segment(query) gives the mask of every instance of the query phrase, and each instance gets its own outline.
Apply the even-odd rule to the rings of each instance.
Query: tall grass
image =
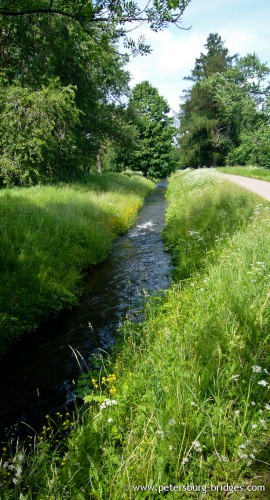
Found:
[[[175,275],[180,279],[187,278],[198,269],[206,265],[206,261],[216,259],[221,248],[226,245],[230,236],[249,222],[254,210],[256,195],[252,197],[249,193],[235,185],[219,177],[215,170],[209,169],[205,170],[201,169],[193,173],[188,170],[177,173],[172,178],[168,190],[167,196],[169,204],[164,233],[167,249],[171,251],[176,266]],[[258,195],[256,203],[265,203]]]
[[[76,303],[78,294],[82,285],[82,270],[101,261],[109,254],[114,237],[128,230],[142,204],[144,198],[153,186],[152,182],[137,176],[129,177],[118,174],[110,174],[98,175],[90,174],[79,182],[52,186],[41,186],[30,188],[16,188],[0,191],[1,242],[0,249],[0,264],[1,268],[0,291],[0,355],[22,333],[34,330],[43,319],[65,307]]]
[[[235,166],[231,167],[219,167],[215,169],[220,172],[224,173],[243,176],[269,181],[270,181],[270,169],[268,168],[253,166]]]
[[[198,254],[196,247],[190,246],[190,254],[194,254],[188,280],[176,282],[163,298],[150,299],[146,309],[146,321],[141,324],[126,323],[123,330],[124,342],[116,360],[90,376],[91,389],[85,399],[85,406],[61,450],[37,439],[33,455],[29,456],[20,449],[8,463],[8,449],[1,467],[3,498],[51,499],[158,499],[163,493],[169,498],[204,498],[207,487],[207,498],[224,498],[225,492],[214,490],[217,486],[252,488],[266,485],[265,471],[269,470],[270,386],[269,312],[270,242],[270,206],[255,196],[237,189],[206,172],[189,172],[175,175],[171,180],[166,235],[172,248],[176,246],[175,261],[182,259],[178,237],[182,243],[182,232],[175,223],[175,214],[185,231],[195,231],[207,240],[208,259],[206,250]],[[249,492],[229,491],[230,498],[269,498],[260,491]],[[209,210],[213,216],[209,221],[209,230],[200,212]],[[217,200],[224,199],[226,191],[233,206],[225,202],[212,204],[212,195]],[[214,234],[223,241],[212,259],[213,250],[216,244]],[[186,204],[188,190],[197,209],[190,203]],[[233,227],[228,230],[228,218],[232,218]],[[236,224],[237,214],[242,223]],[[233,191],[236,198],[230,198]]]

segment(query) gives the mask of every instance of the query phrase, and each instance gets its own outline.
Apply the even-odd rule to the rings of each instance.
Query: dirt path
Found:
[[[220,175],[237,184],[249,190],[270,201],[270,182],[255,179],[251,178],[234,175],[228,174],[220,174]]]

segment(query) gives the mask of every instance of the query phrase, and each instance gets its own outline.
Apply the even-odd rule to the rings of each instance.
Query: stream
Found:
[[[41,327],[38,331],[24,337],[13,348],[9,355],[1,362],[0,373],[1,404],[0,411],[0,440],[7,434],[7,430],[16,424],[16,432],[19,436],[29,424],[37,430],[47,413],[51,413],[72,404],[74,399],[73,390],[74,385],[72,381],[79,377],[80,371],[74,352],[78,357],[83,359],[82,365],[89,366],[93,354],[108,350],[114,342],[116,329],[127,319],[137,321],[141,319],[144,300],[148,294],[153,294],[169,287],[171,267],[170,257],[164,250],[161,234],[164,222],[166,182],[160,182],[152,193],[147,198],[134,226],[126,234],[115,241],[110,256],[103,262],[86,273],[84,292],[78,305],[70,310],[65,310],[55,319],[51,320]]]

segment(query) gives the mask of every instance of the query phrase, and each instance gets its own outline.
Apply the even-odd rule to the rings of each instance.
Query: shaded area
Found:
[[[72,380],[77,378],[80,372],[72,350],[78,350],[88,365],[92,353],[107,349],[113,344],[116,329],[127,317],[136,319],[140,316],[145,295],[167,288],[169,284],[170,258],[164,251],[161,235],[164,221],[164,212],[166,205],[165,196],[166,184],[161,182],[147,199],[140,213],[136,224],[129,232],[114,243],[112,253],[107,260],[90,271],[86,277],[85,292],[79,305],[72,310],[64,312],[55,320],[49,322],[37,332],[22,339],[2,363],[0,369],[0,384],[2,399],[0,411],[0,422],[2,430],[16,422],[24,421],[36,428],[47,413],[57,410],[73,401],[73,387]]]

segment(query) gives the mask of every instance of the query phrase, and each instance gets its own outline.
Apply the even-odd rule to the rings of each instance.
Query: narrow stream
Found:
[[[86,279],[86,288],[79,305],[68,311],[61,313],[58,318],[49,322],[38,331],[21,340],[0,366],[0,386],[1,396],[0,419],[0,431],[3,436],[8,427],[22,421],[36,428],[45,415],[67,405],[73,401],[72,380],[77,378],[80,372],[72,349],[79,351],[88,366],[92,354],[102,349],[106,351],[114,342],[115,332],[127,317],[135,320],[139,318],[145,296],[169,287],[169,276],[171,268],[170,257],[164,250],[161,235],[164,221],[166,182],[161,182],[146,200],[135,225],[127,234],[121,237],[114,243],[112,252],[107,260],[88,272]],[[22,427],[26,428],[25,424],[19,424],[18,428]]]

